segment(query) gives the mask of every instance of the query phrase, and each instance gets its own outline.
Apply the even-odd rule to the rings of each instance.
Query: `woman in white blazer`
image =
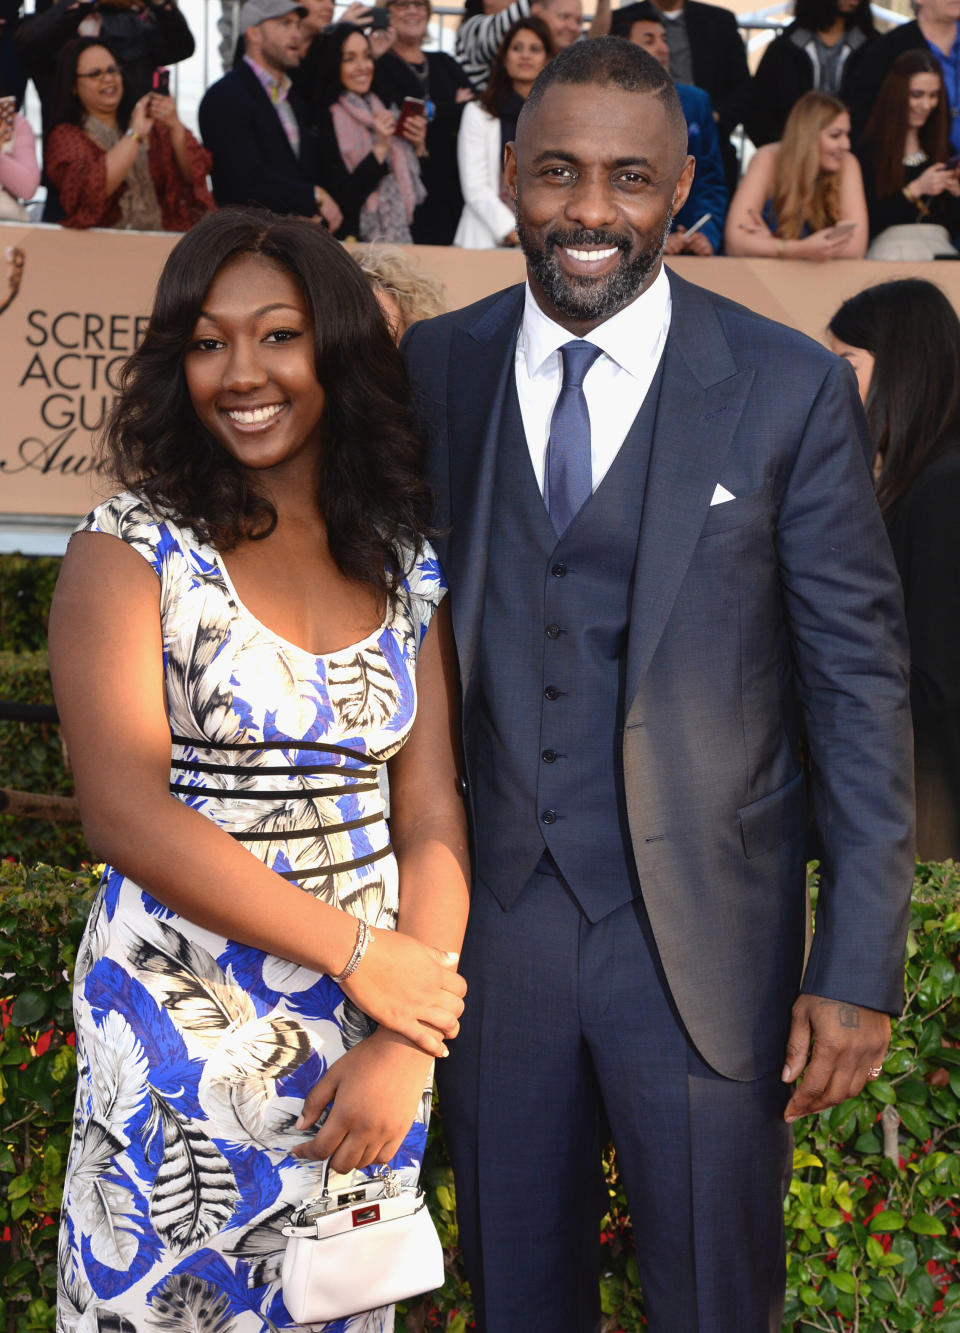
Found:
[[[503,187],[503,146],[515,138],[517,117],[538,73],[555,53],[550,33],[542,19],[531,17],[518,20],[506,33],[492,64],[487,88],[479,100],[466,104],[459,129],[457,152],[464,206],[453,244],[466,248],[481,249],[517,245],[513,208]]]

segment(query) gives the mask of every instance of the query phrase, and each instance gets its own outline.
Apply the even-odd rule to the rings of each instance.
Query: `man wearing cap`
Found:
[[[342,223],[342,213],[334,200],[318,183],[317,141],[304,106],[292,88],[289,73],[300,61],[300,21],[306,9],[290,0],[245,0],[240,9],[239,25],[244,37],[245,53],[232,70],[208,89],[199,106],[199,126],[204,144],[213,155],[212,182],[217,205],[259,204],[279,213],[294,213],[318,220],[335,232]]]

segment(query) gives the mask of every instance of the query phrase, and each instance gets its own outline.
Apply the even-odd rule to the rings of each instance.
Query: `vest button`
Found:
[[[557,638],[560,633],[560,628],[555,624],[551,624],[546,627],[545,633],[547,637],[552,640]]]
[[[551,825],[555,823],[557,819],[557,815],[555,811],[550,808],[542,813],[541,818],[543,823],[547,825]]]
[[[552,763],[556,761],[557,755],[556,751],[552,749],[545,749],[542,753],[541,757],[544,762],[548,763]]]
[[[546,699],[550,701],[554,701],[560,696],[560,692],[558,688],[552,685],[546,687],[543,692]]]
[[[557,578],[563,578],[567,572],[567,568],[566,564],[562,562],[558,562],[553,565],[551,569],[552,575]]]

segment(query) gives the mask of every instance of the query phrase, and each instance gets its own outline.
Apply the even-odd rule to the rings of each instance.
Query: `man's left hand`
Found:
[[[860,1093],[872,1071],[881,1068],[890,1039],[890,1018],[888,1014],[860,1006],[814,995],[802,994],[794,1004],[782,1080],[790,1084],[803,1074],[802,1083],[794,1092],[784,1111],[784,1118],[789,1124],[802,1116],[828,1108]]]

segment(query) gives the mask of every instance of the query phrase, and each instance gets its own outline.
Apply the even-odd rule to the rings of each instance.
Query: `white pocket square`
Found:
[[[718,482],[710,502],[711,507],[728,502],[736,498],[733,494]]]

